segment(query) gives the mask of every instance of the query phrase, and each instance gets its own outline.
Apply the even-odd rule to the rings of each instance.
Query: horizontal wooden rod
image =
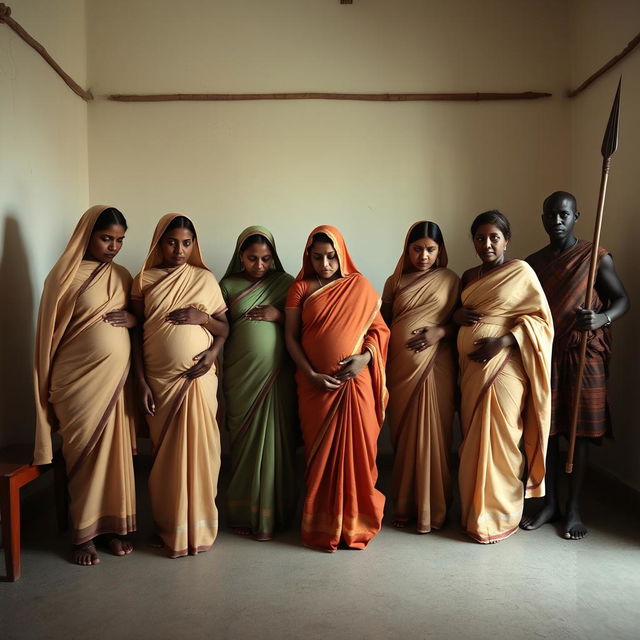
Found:
[[[86,101],[92,100],[93,96],[91,92],[84,89],[69,76],[51,56],[44,47],[36,40],[17,22],[11,16],[11,8],[4,3],[0,3],[0,23],[4,23],[37,52],[50,65],[69,87],[75,93]]]
[[[624,58],[640,44],[640,32],[627,44],[623,51],[612,58],[584,81],[584,82],[575,89],[571,90],[567,93],[568,97],[572,98],[578,95],[597,79],[619,63]]]
[[[550,97],[552,93],[527,91],[518,93],[489,93],[485,92],[469,93],[326,93],[310,92],[288,93],[251,93],[243,94],[199,93],[158,94],[114,94],[107,96],[109,100],[121,102],[155,102],[178,101],[236,101],[259,100],[304,100],[313,99],[336,100],[372,101],[389,102],[422,101],[476,101],[499,100],[529,100]]]

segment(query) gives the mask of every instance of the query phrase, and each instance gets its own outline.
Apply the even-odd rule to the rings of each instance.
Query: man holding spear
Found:
[[[577,239],[574,234],[574,226],[580,216],[574,195],[559,190],[546,198],[543,204],[542,222],[550,240],[549,244],[526,259],[536,272],[549,301],[555,328],[552,362],[552,418],[547,457],[546,494],[544,505],[535,516],[522,518],[522,529],[532,530],[564,516],[563,533],[565,538],[577,541],[588,533],[579,513],[579,501],[585,473],[589,443],[602,443],[602,437],[611,433],[606,384],[611,346],[610,325],[629,309],[629,299],[615,269],[611,255],[604,248],[598,247],[594,287],[590,308],[584,308],[592,248],[592,243]],[[584,331],[588,333],[581,391],[578,398],[574,467],[569,479],[569,494],[564,515],[561,510],[558,492],[558,478],[560,470],[558,434],[568,435],[575,406],[575,386],[581,364],[580,345]]]

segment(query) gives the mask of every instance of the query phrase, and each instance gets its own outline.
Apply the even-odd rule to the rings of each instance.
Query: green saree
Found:
[[[274,530],[287,524],[296,506],[296,492],[294,471],[296,404],[296,396],[292,365],[285,348],[283,328],[280,323],[247,320],[245,314],[258,305],[271,305],[282,311],[287,292],[293,278],[284,271],[278,258],[272,234],[263,227],[249,227],[239,237],[232,260],[220,284],[228,309],[231,332],[224,349],[223,379],[226,424],[230,435],[232,469],[228,492],[229,522],[232,527],[249,529],[258,540],[272,539]],[[243,276],[239,250],[244,240],[255,233],[264,236],[273,248],[273,269],[265,278],[252,283]]]

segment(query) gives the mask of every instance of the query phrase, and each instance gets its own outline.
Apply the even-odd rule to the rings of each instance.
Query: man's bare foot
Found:
[[[160,549],[165,547],[164,542],[162,538],[156,533],[155,533],[150,536],[149,541],[149,545],[153,548],[155,548]]]
[[[252,535],[252,531],[250,527],[244,526],[233,526],[232,529],[233,533],[237,535],[246,537]]]
[[[563,538],[570,540],[578,540],[582,539],[586,536],[588,531],[581,519],[579,512],[577,508],[569,508],[564,522],[564,531]]]
[[[409,518],[397,516],[393,518],[392,522],[392,526],[402,529],[406,528],[409,522]]]
[[[114,555],[119,556],[123,556],[131,554],[133,550],[133,546],[130,540],[124,537],[119,537],[114,535],[107,539],[107,545],[110,550]]]
[[[92,540],[80,545],[74,545],[72,557],[73,564],[74,563],[81,566],[92,566],[100,563],[100,561],[93,541]]]
[[[545,504],[536,515],[523,517],[519,526],[525,530],[535,530],[547,523],[555,522],[560,519],[561,515],[557,505],[549,504]]]

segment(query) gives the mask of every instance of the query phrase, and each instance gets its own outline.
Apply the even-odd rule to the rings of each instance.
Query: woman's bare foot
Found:
[[[535,530],[547,523],[554,522],[560,519],[561,515],[560,511],[557,505],[549,504],[545,504],[536,515],[523,517],[519,526],[525,530]]]
[[[160,549],[165,547],[164,542],[160,536],[156,533],[155,533],[150,536],[149,541],[149,545],[153,548]]]
[[[252,531],[250,527],[244,526],[233,526],[232,529],[233,533],[237,535],[246,537],[252,535]]]
[[[563,538],[570,540],[578,540],[582,539],[587,535],[588,531],[581,519],[579,512],[577,508],[568,508],[564,524],[564,531]]]
[[[92,540],[80,545],[74,545],[72,556],[73,563],[82,566],[91,566],[101,563],[93,540]]]
[[[392,521],[392,526],[402,529],[406,528],[409,522],[409,518],[398,517],[394,517]]]
[[[131,554],[133,550],[133,546],[130,540],[124,537],[120,537],[113,535],[112,537],[108,538],[106,542],[108,547],[113,554],[117,556],[123,556]]]

